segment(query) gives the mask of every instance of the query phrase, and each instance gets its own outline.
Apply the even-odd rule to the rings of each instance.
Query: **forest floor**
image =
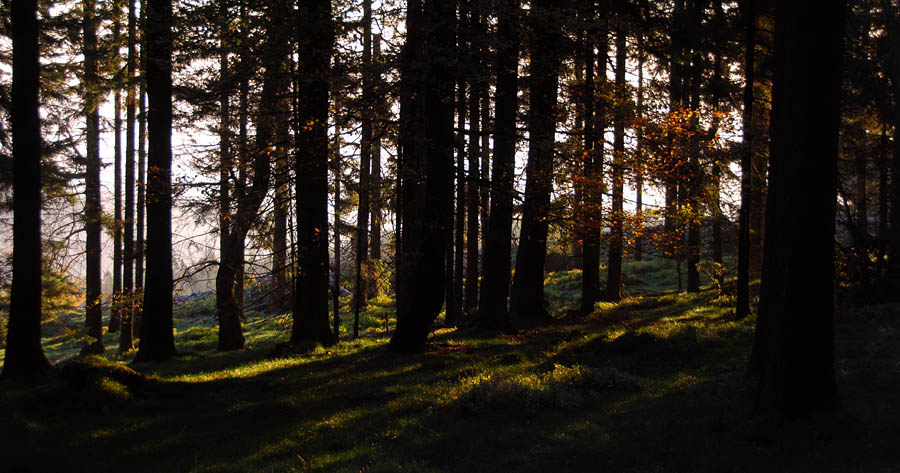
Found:
[[[80,333],[60,322],[49,330],[44,346],[58,368],[44,384],[25,388],[0,383],[0,471],[261,472],[324,471],[414,472],[575,471],[655,472],[758,472],[767,471],[900,472],[900,356],[898,304],[839,310],[837,318],[837,364],[844,414],[779,424],[774,431],[763,431],[750,422],[754,382],[744,377],[754,320],[732,321],[730,299],[709,288],[698,294],[679,294],[664,286],[675,270],[661,261],[626,265],[630,298],[615,304],[600,303],[591,316],[509,336],[485,336],[466,330],[436,329],[426,354],[404,357],[386,354],[387,336],[381,328],[392,307],[386,298],[377,299],[363,317],[363,337],[296,355],[278,349],[290,330],[287,317],[250,313],[246,327],[248,349],[229,353],[215,352],[216,329],[206,306],[178,309],[176,344],[182,355],[167,364],[125,363],[131,356],[75,358]],[[581,273],[574,271],[549,274],[547,292],[552,312],[560,316],[577,303]],[[116,347],[115,334],[107,334],[107,346]]]

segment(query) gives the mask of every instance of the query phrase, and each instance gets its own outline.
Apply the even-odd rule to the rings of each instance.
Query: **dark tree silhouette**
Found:
[[[311,0],[300,3],[297,28],[300,50],[298,67],[302,74],[299,80],[299,107],[298,116],[301,126],[297,135],[296,180],[298,214],[299,276],[297,280],[296,299],[293,311],[293,326],[290,342],[311,341],[321,343],[333,343],[334,335],[329,327],[328,310],[328,230],[327,214],[328,180],[328,142],[329,86],[331,57],[334,46],[334,30],[330,0]]]
[[[749,291],[751,239],[750,216],[751,200],[751,174],[753,170],[753,142],[755,138],[752,127],[754,99],[753,79],[755,72],[756,20],[755,7],[756,0],[742,0],[740,6],[743,26],[744,46],[744,73],[745,83],[743,93],[743,110],[742,114],[743,128],[743,142],[741,158],[741,178],[740,182],[741,202],[739,213],[739,234],[737,272],[737,293],[735,317],[741,320],[750,314],[750,296]]]
[[[780,2],[776,8],[773,117],[772,129],[773,151],[770,167],[762,290],[757,328],[757,347],[763,361],[757,409],[760,415],[777,414],[791,416],[835,408],[839,402],[836,387],[834,360],[834,246],[842,44],[845,2],[816,2],[808,1]],[[815,8],[817,21],[809,22],[809,12]]]
[[[626,73],[627,43],[627,35],[621,20],[615,38],[616,51],[615,98],[613,161],[612,172],[613,176],[610,242],[608,258],[606,297],[607,301],[619,301],[622,296],[622,268],[623,262],[624,212],[623,208],[624,196],[623,188],[624,184],[625,125],[626,115],[626,86],[625,77]]]
[[[125,161],[125,191],[124,242],[123,293],[125,308],[121,313],[121,322],[119,342],[119,353],[127,352],[133,349],[134,277],[134,252],[135,172],[135,142],[134,138],[136,105],[135,100],[135,73],[137,58],[136,42],[137,24],[135,0],[128,0],[128,36],[127,40],[128,52],[126,71],[126,138]]]
[[[528,327],[549,322],[551,317],[547,310],[544,298],[544,268],[547,252],[548,216],[553,173],[558,90],[562,35],[561,28],[562,2],[558,0],[541,0],[533,2],[529,17],[531,66],[529,122],[530,147],[526,170],[527,174],[522,226],[511,298],[510,314],[514,323],[522,327]]]
[[[453,116],[454,57],[456,1],[410,0],[407,11],[407,38],[401,61],[401,110],[399,143],[403,151],[400,170],[402,227],[397,289],[397,325],[388,349],[397,353],[416,353],[424,350],[428,333],[444,302],[446,269],[445,264],[446,252],[450,243],[450,194],[454,143]]]
[[[164,361],[172,358],[176,353],[174,342],[172,306],[173,302],[172,238],[172,194],[171,175],[172,153],[171,145],[172,123],[172,58],[173,38],[172,29],[173,17],[171,0],[157,0],[146,4],[145,32],[146,58],[146,85],[149,104],[148,125],[148,151],[146,179],[146,214],[147,220],[146,257],[147,269],[139,349],[134,361]]]
[[[518,0],[497,3],[498,31],[498,46],[495,63],[497,74],[497,82],[495,99],[494,146],[490,203],[491,207],[485,243],[484,273],[480,295],[479,327],[491,330],[510,331],[512,327],[507,307],[511,276],[511,252],[516,136],[516,117],[518,106],[518,68],[520,44],[520,6]]]
[[[13,46],[13,60],[11,110],[11,127],[13,146],[13,197],[14,201],[13,246],[13,268],[6,350],[2,378],[26,378],[38,376],[51,367],[42,349],[40,332],[42,295],[41,274],[42,261],[41,250],[41,126],[39,108],[40,69],[39,62],[39,29],[36,0],[12,0],[10,7],[10,23]]]
[[[99,152],[100,119],[99,108],[101,98],[99,79],[99,56],[97,40],[97,21],[94,0],[84,0],[82,13],[84,69],[83,91],[86,126],[86,155],[85,200],[86,260],[86,310],[85,319],[88,335],[92,340],[83,346],[81,352],[97,354],[104,352],[102,328],[101,233],[102,233],[100,187],[100,169],[102,165]]]

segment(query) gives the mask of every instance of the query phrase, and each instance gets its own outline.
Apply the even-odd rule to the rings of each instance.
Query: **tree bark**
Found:
[[[99,354],[104,352],[102,324],[102,300],[101,237],[102,233],[100,187],[100,171],[102,166],[99,150],[100,121],[99,108],[101,99],[99,77],[99,56],[97,40],[97,24],[94,0],[83,0],[83,48],[85,73],[83,86],[86,127],[85,225],[86,237],[86,326],[88,335],[92,340],[85,343],[81,350],[81,354]]]
[[[756,0],[742,0],[740,5],[744,31],[744,72],[745,82],[743,96],[742,128],[743,132],[741,163],[741,176],[740,183],[741,203],[739,213],[739,240],[737,270],[737,291],[735,315],[736,319],[742,319],[750,315],[750,298],[749,293],[751,238],[751,208],[752,204],[751,187],[753,168],[752,162],[754,145],[754,131],[753,121],[756,33]]]
[[[141,326],[141,339],[135,361],[166,361],[175,355],[172,312],[173,283],[171,225],[172,190],[171,183],[172,79],[172,0],[159,0],[147,4],[146,29],[146,42],[148,46],[146,72],[149,103],[149,134],[147,184],[147,280]]]
[[[121,313],[121,323],[119,341],[119,353],[129,353],[134,347],[133,339],[134,289],[134,258],[135,250],[134,245],[135,187],[135,139],[134,135],[135,127],[135,73],[137,57],[136,44],[136,17],[135,0],[128,0],[128,36],[127,40],[128,52],[126,71],[126,138],[125,161],[125,195],[124,242],[123,301],[126,308]]]
[[[497,4],[497,24],[498,45],[495,62],[497,77],[495,98],[494,141],[494,154],[491,185],[490,214],[485,242],[485,259],[480,302],[479,326],[489,330],[509,332],[513,330],[507,307],[511,276],[511,255],[516,143],[517,139],[516,131],[518,103],[518,66],[520,51],[520,0],[507,1]]]
[[[626,100],[626,85],[625,81],[627,34],[623,27],[620,23],[616,36],[615,115],[614,119],[613,172],[613,179],[610,239],[607,272],[606,301],[619,301],[622,296],[622,284],[624,209],[623,211],[624,193],[624,171]]]
[[[470,76],[469,101],[469,134],[467,155],[468,161],[468,172],[466,182],[466,265],[464,303],[464,311],[467,317],[472,316],[477,307],[478,297],[479,259],[479,213],[480,187],[479,183],[480,175],[480,113],[478,87],[477,83]],[[476,14],[472,12],[472,24],[477,23]],[[470,46],[474,53],[476,47]]]
[[[529,16],[531,27],[531,70],[529,124],[530,146],[526,170],[527,174],[521,236],[512,291],[510,312],[514,323],[521,327],[529,327],[550,322],[552,318],[547,310],[544,294],[544,268],[547,250],[548,216],[553,175],[556,121],[556,112],[560,62],[559,48],[562,41],[560,12],[561,2],[557,0],[535,0]]]
[[[136,232],[135,255],[135,297],[133,321],[133,330],[140,334],[140,323],[142,319],[144,289],[145,233],[146,191],[146,155],[147,121],[146,98],[146,58],[147,40],[143,32],[146,21],[146,12],[142,11],[140,21],[141,46],[139,55],[140,71],[138,83],[138,173],[136,187]]]
[[[444,266],[447,248],[450,242],[450,194],[454,140],[453,125],[453,94],[454,76],[453,65],[455,41],[454,24],[456,2],[433,0],[409,0],[407,17],[407,39],[401,62],[401,98],[400,143],[403,149],[402,184],[402,249],[398,266],[397,325],[388,349],[397,353],[419,353],[424,351],[428,334],[444,303],[446,274]]]
[[[14,202],[13,239],[13,268],[6,350],[1,377],[5,379],[36,378],[51,367],[41,346],[42,261],[41,244],[41,128],[39,108],[40,71],[39,60],[39,29],[36,0],[12,0],[10,6],[10,23],[13,46],[13,60],[10,120],[13,146],[13,198]]]
[[[122,173],[121,130],[122,126],[121,119],[121,88],[117,83],[113,89],[114,107],[114,217],[113,240],[113,289],[111,299],[108,331],[113,333],[119,330],[121,323],[121,310],[123,301],[122,292],[123,236],[122,232],[124,225],[122,218]],[[120,67],[118,53],[120,41],[120,32],[121,26],[120,22],[121,6],[118,1],[113,1],[113,40],[115,51],[112,58],[113,66],[117,71]]]
[[[636,106],[636,120],[637,126],[635,132],[635,177],[636,199],[635,206],[636,210],[636,223],[637,227],[636,231],[634,247],[634,261],[642,261],[643,257],[643,190],[644,184],[643,125],[644,78],[643,73],[645,58],[643,48],[644,47],[642,33],[638,33],[637,49],[638,59],[638,80]]]
[[[382,230],[383,218],[382,213],[383,205],[381,152],[382,148],[382,139],[385,132],[384,120],[386,115],[384,108],[381,104],[383,99],[383,92],[381,73],[382,62],[381,47],[381,34],[373,36],[373,63],[371,72],[373,79],[373,91],[375,114],[373,121],[373,132],[371,158],[371,167],[370,184],[371,194],[370,198],[371,206],[370,256],[371,260],[382,260]],[[370,284],[369,296],[375,296],[380,292],[379,284]]]
[[[341,188],[343,157],[341,151],[341,135],[340,102],[335,96],[334,126],[334,154],[335,158],[333,171],[334,177],[334,217],[333,228],[334,262],[332,294],[333,316],[333,335],[335,342],[340,341],[340,329],[341,325],[340,312],[340,298],[342,263],[341,246],[341,220],[340,216],[342,211]]]
[[[596,90],[605,90],[607,82],[606,73],[608,60],[609,36],[607,24],[608,18],[604,17],[604,23],[596,33],[597,41],[596,73],[594,69],[594,54],[587,54],[585,78],[588,90],[585,91],[585,161],[583,165],[583,174],[586,182],[582,189],[585,210],[582,240],[582,289],[581,312],[584,316],[593,312],[595,304],[601,298],[600,271],[600,242],[603,208],[604,178],[603,174],[605,147],[606,141],[604,137],[607,123],[609,101],[602,99],[598,102],[599,107],[594,106]],[[588,42],[592,36],[592,31],[588,31]],[[593,50],[593,43],[588,47]]]
[[[327,215],[328,129],[330,64],[335,39],[331,0],[311,0],[300,4],[297,27],[300,50],[298,67],[303,73],[300,79],[299,96],[299,118],[302,125],[297,136],[296,153],[296,176],[300,269],[293,312],[292,344],[307,341],[325,344],[333,343],[334,336],[328,322],[328,260]]]
[[[757,402],[757,415],[801,416],[837,407],[839,403],[836,387],[834,360],[834,245],[842,43],[845,3],[801,1],[778,4],[776,12],[773,118],[773,154],[771,159],[763,278],[765,282],[761,293],[760,318],[768,318],[769,324],[756,328],[766,330],[762,346],[764,363]],[[808,22],[808,12],[815,7],[818,21]]]

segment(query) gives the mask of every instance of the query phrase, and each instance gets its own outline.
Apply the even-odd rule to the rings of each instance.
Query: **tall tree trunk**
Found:
[[[701,130],[700,126],[699,115],[695,114],[692,118],[690,124],[692,135],[690,139],[689,174],[684,184],[686,185],[685,202],[689,205],[691,210],[687,222],[687,291],[693,293],[699,292],[700,288],[699,265],[701,253],[700,230],[702,218],[700,211],[700,202],[701,190],[704,186],[700,164],[700,149],[699,134]],[[698,37],[702,22],[701,0],[689,0],[690,46],[692,53],[691,63],[689,67],[690,107],[691,111],[700,111],[701,66],[702,56],[700,50],[700,41]]]
[[[465,161],[466,151],[465,126],[467,114],[466,97],[466,83],[460,66],[457,70],[456,110],[455,114],[457,123],[455,149],[456,153],[455,170],[455,189],[451,183],[451,210],[455,210],[455,216],[450,218],[455,221],[450,226],[452,249],[448,247],[448,253],[452,253],[454,263],[448,269],[447,279],[452,279],[448,286],[445,320],[448,325],[456,325],[462,318],[464,272],[465,226],[466,209],[465,204]],[[458,32],[457,39],[457,63],[463,63],[466,59],[461,54],[466,51],[466,41],[464,33],[466,9],[467,3],[459,1],[459,17],[457,25]],[[455,203],[452,195],[454,189],[455,193]]]
[[[146,43],[148,47],[146,72],[149,103],[149,138],[147,184],[147,280],[141,326],[141,339],[135,361],[163,361],[175,356],[172,311],[173,284],[171,226],[172,191],[171,183],[172,79],[172,49],[173,45],[172,24],[172,0],[160,0],[147,4],[146,29]]]
[[[495,98],[494,141],[494,154],[491,185],[491,208],[485,244],[484,272],[482,282],[478,325],[483,328],[499,331],[513,331],[507,307],[511,276],[511,251],[515,168],[516,132],[518,101],[518,67],[520,48],[520,7],[519,0],[508,1],[497,4],[497,24],[498,45],[495,62],[497,77]]]
[[[800,1],[778,4],[776,12],[773,117],[773,153],[771,162],[763,278],[766,282],[761,294],[760,315],[769,319],[763,352],[764,360],[756,414],[763,416],[775,415],[794,416],[832,409],[838,406],[834,361],[834,244],[842,45],[845,2]],[[808,22],[808,13],[815,7],[818,21]]]
[[[328,323],[328,257],[327,218],[328,126],[330,65],[335,36],[331,0],[311,0],[300,4],[298,28],[300,52],[298,65],[303,74],[300,80],[299,111],[300,123],[307,124],[298,131],[296,151],[296,179],[299,235],[300,275],[298,279],[293,317],[292,342],[311,341],[325,344],[333,342],[334,337]]]
[[[634,246],[634,261],[643,261],[643,195],[644,179],[643,132],[643,115],[644,81],[643,71],[645,58],[643,48],[643,34],[639,32],[637,41],[638,67],[638,80],[636,106],[636,120],[637,126],[635,132],[635,181],[636,195],[635,208],[637,225]]]
[[[600,271],[600,258],[601,225],[603,214],[604,175],[604,162],[606,141],[604,137],[608,121],[609,100],[601,99],[593,112],[590,145],[584,144],[588,151],[583,171],[586,183],[583,189],[585,210],[587,214],[584,218],[586,222],[583,238],[582,261],[582,290],[581,313],[586,314],[593,313],[594,305],[601,298]],[[597,34],[597,45],[596,70],[594,80],[596,90],[605,90],[607,86],[606,74],[607,70],[609,45],[608,18],[604,18],[604,22]],[[596,94],[592,91],[591,96]]]
[[[453,122],[453,90],[454,78],[453,63],[455,42],[454,23],[456,1],[409,0],[407,17],[407,38],[401,65],[401,98],[400,143],[403,148],[402,185],[403,219],[402,250],[398,268],[397,325],[388,350],[398,353],[418,353],[424,351],[427,336],[444,303],[446,250],[450,241],[450,185],[454,145]]]
[[[117,332],[120,328],[122,301],[122,275],[123,251],[122,232],[124,224],[122,220],[122,175],[121,130],[122,126],[121,119],[121,88],[117,83],[113,90],[114,102],[114,217],[113,242],[113,288],[110,307],[110,317],[108,327],[108,332]],[[121,6],[119,1],[113,1],[113,41],[115,49],[113,56],[113,66],[117,71],[120,67],[118,56],[121,26],[120,22]]]
[[[382,139],[385,132],[385,126],[384,122],[386,113],[382,104],[384,90],[382,86],[381,69],[382,65],[381,44],[381,34],[373,36],[373,63],[371,73],[373,77],[373,92],[375,115],[373,121],[373,132],[371,158],[371,168],[370,183],[371,195],[370,199],[371,203],[370,259],[375,260],[382,260],[382,228],[383,220],[382,211],[383,205],[381,152],[382,148]],[[380,290],[377,284],[370,284],[369,296],[376,296]]]
[[[623,239],[624,215],[623,205],[624,199],[624,170],[626,102],[626,58],[627,34],[621,22],[616,35],[615,115],[614,120],[613,173],[612,206],[610,218],[611,223],[607,273],[606,300],[611,301],[619,301],[622,296]]]
[[[712,209],[712,258],[715,263],[723,264],[723,249],[722,228],[724,217],[721,207],[721,179],[723,162],[716,158],[713,163],[713,183],[711,187],[713,195],[711,199]],[[714,57],[712,87],[712,104],[716,113],[720,110],[723,96],[727,93],[722,84],[722,78],[723,68],[721,46],[717,43],[714,47]],[[713,3],[717,28],[725,29],[725,20],[721,0],[715,0]],[[710,136],[718,136],[720,125],[719,116],[714,115],[710,128]],[[724,288],[724,275],[717,275],[718,284],[720,288]]]
[[[479,204],[480,202],[481,230],[480,236],[482,243],[482,254],[480,258],[482,275],[484,270],[484,258],[483,254],[485,241],[489,222],[490,198],[490,135],[491,125],[489,87],[485,79],[485,81],[480,88],[481,112],[481,171],[479,184],[480,192]],[[483,46],[481,55],[486,56],[489,52],[486,46]]]
[[[736,319],[742,319],[750,314],[750,297],[749,293],[751,238],[751,210],[752,202],[751,187],[753,168],[752,162],[755,136],[753,122],[756,33],[756,0],[742,0],[740,5],[744,31],[744,72],[745,82],[743,96],[742,128],[743,132],[741,163],[741,174],[740,185],[741,203],[739,213],[739,240],[737,270],[737,291],[735,315]]]
[[[465,283],[464,310],[467,316],[471,316],[477,308],[478,297],[479,257],[479,207],[480,189],[479,181],[480,175],[480,113],[478,87],[477,83],[472,79],[469,94],[469,134],[467,155],[468,159],[468,172],[466,182],[466,212],[467,216],[466,239],[466,270]],[[476,13],[472,12],[472,24],[477,23]],[[471,46],[473,53],[476,47]]]
[[[334,124],[334,167],[333,171],[334,187],[334,211],[333,234],[334,256],[332,296],[333,314],[333,335],[335,342],[340,341],[340,329],[341,325],[340,312],[340,298],[342,265],[341,244],[341,220],[340,216],[342,211],[341,188],[343,158],[341,150],[341,133],[340,102],[335,96]]]
[[[276,87],[277,103],[274,109],[275,157],[273,228],[273,286],[269,303],[269,312],[280,313],[290,309],[292,297],[292,289],[289,279],[288,246],[288,220],[291,203],[290,188],[290,169],[292,157],[288,151],[291,146],[291,106],[292,80],[290,76],[293,72],[292,57],[282,58],[281,72],[278,77]],[[284,52],[290,55],[290,50],[286,47]]]
[[[143,32],[146,21],[146,12],[142,11],[140,21],[141,46],[139,55],[140,67],[140,72],[138,84],[138,173],[136,187],[137,194],[136,211],[135,275],[135,297],[133,321],[133,330],[140,334],[140,323],[142,319],[144,288],[145,235],[146,187],[146,157],[147,121],[146,98],[146,58],[147,40]]]
[[[256,140],[252,163],[241,160],[241,170],[252,171],[252,178],[242,171],[235,192],[236,210],[230,221],[227,240],[221,251],[222,255],[216,279],[217,300],[216,305],[219,322],[218,349],[223,351],[243,348],[244,342],[241,323],[243,312],[243,293],[244,243],[251,226],[268,191],[271,175],[269,161],[276,149],[276,124],[283,118],[278,116],[280,94],[286,90],[286,64],[289,54],[289,43],[286,35],[290,28],[276,20],[286,20],[288,13],[281,4],[274,4],[269,7],[268,14],[273,19],[266,31],[266,44],[262,59],[264,68],[263,83],[256,123]]]
[[[291,138],[288,127],[289,120],[285,119],[290,112],[283,100],[279,100],[279,117],[275,124],[276,130],[276,160],[273,211],[273,262],[272,275],[273,285],[269,303],[269,312],[278,313],[282,312],[290,307],[291,291],[290,284],[288,280],[288,265],[287,222],[290,203],[289,189],[290,183],[290,157],[286,151]],[[287,92],[283,87],[280,92]]]
[[[552,321],[544,298],[544,269],[547,248],[548,216],[553,173],[556,123],[556,112],[560,62],[559,50],[562,40],[560,10],[561,2],[557,0],[536,0],[532,4],[529,20],[531,27],[531,70],[529,124],[530,146],[526,170],[527,174],[522,226],[510,307],[511,317],[518,326],[527,327]]]
[[[670,112],[674,113],[680,111],[685,107],[683,86],[684,72],[684,12],[684,0],[674,0],[674,6],[671,36],[669,74],[669,90]],[[676,226],[679,197],[678,192],[678,183],[672,172],[668,172],[665,181],[664,231],[666,240],[664,247],[667,254],[676,258],[680,265],[680,243],[676,239]],[[668,171],[676,165],[670,158],[667,163]],[[679,292],[681,289],[679,269],[678,273],[679,283]]]
[[[42,261],[41,248],[41,128],[39,108],[40,71],[39,60],[39,29],[36,0],[11,0],[9,17],[13,47],[13,60],[10,120],[13,146],[13,198],[14,202],[13,239],[13,268],[6,350],[1,378],[32,378],[51,368],[41,346]]]
[[[368,261],[368,238],[370,203],[370,181],[373,133],[372,124],[372,109],[374,105],[372,89],[373,83],[371,79],[372,59],[372,21],[371,0],[363,0],[363,83],[362,87],[363,103],[360,146],[359,185],[358,191],[359,203],[357,211],[356,266],[356,274],[353,301],[354,316],[353,333],[354,338],[359,336],[359,318],[362,307],[366,304],[368,276],[365,274]]]
[[[133,350],[134,278],[134,225],[135,203],[135,92],[135,73],[137,57],[136,44],[136,17],[135,0],[128,0],[128,36],[127,40],[128,52],[126,71],[126,138],[125,161],[125,191],[124,246],[123,296],[125,308],[121,315],[121,323],[119,341],[119,353],[125,353]]]
[[[85,343],[81,350],[82,354],[96,354],[104,352],[102,324],[101,237],[102,233],[100,187],[100,171],[102,166],[99,150],[100,121],[99,108],[101,99],[99,77],[99,56],[97,40],[97,24],[94,0],[83,0],[83,48],[85,73],[84,78],[84,107],[86,123],[86,149],[85,206],[86,254],[86,327],[91,341]]]
[[[597,139],[595,129],[596,122],[600,121],[599,134],[602,135],[605,127],[606,108],[604,103],[600,112],[595,114],[595,66],[594,43],[595,31],[589,26],[583,52],[585,72],[582,99],[584,138],[584,152],[583,173],[586,184],[581,187],[582,207],[587,215],[580,216],[583,223],[581,238],[582,242],[582,290],[581,313],[585,315],[592,313],[600,292],[600,270],[599,225],[598,215],[602,215],[602,189],[598,187],[598,182],[602,185],[602,176],[596,173],[598,161],[603,160],[603,138]],[[604,87],[605,81],[608,36],[605,27],[599,32],[600,38],[598,42],[600,59],[596,65],[604,67],[598,72],[599,86]],[[591,24],[595,14],[594,7],[589,7],[587,21]]]

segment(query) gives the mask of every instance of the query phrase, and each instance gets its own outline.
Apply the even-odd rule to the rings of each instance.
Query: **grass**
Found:
[[[380,330],[391,301],[376,302],[361,318],[364,337],[289,357],[271,357],[272,348],[289,333],[286,316],[252,317],[246,323],[248,350],[216,353],[213,324],[179,320],[176,339],[183,356],[166,364],[124,364],[117,355],[70,360],[63,335],[45,340],[57,358],[69,360],[47,383],[32,387],[0,386],[0,459],[4,471],[148,471],[222,472],[365,471],[379,472],[598,471],[655,472],[698,471],[897,471],[900,418],[894,401],[900,366],[896,306],[888,305],[841,311],[837,320],[839,382],[847,409],[857,420],[835,438],[834,429],[788,424],[780,442],[764,444],[748,438],[748,418],[752,404],[752,387],[743,374],[754,322],[730,320],[730,300],[714,293],[650,295],[665,269],[642,263],[625,267],[632,275],[631,298],[616,304],[600,303],[588,318],[509,336],[477,337],[449,329],[436,329],[427,353],[404,358],[385,354],[387,335]],[[578,271],[548,275],[547,292],[553,313],[559,315],[578,302]]]

